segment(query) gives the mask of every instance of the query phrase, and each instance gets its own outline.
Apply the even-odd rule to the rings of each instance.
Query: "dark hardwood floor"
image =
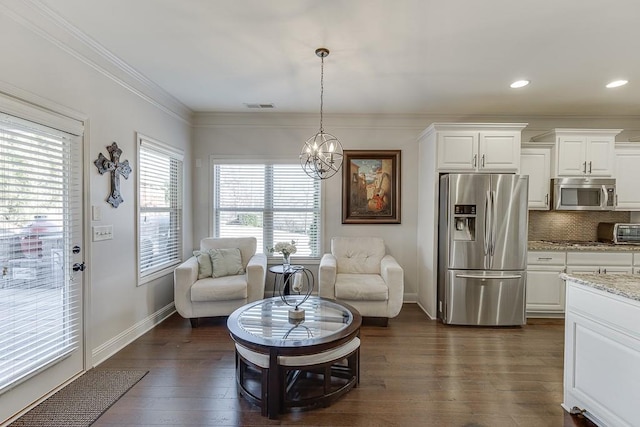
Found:
[[[106,368],[145,368],[150,372],[102,416],[93,426],[182,426],[291,425],[344,426],[458,426],[462,427],[529,426],[594,426],[587,419],[569,416],[560,406],[563,395],[563,320],[531,319],[523,328],[483,328],[446,326],[431,320],[414,304],[405,304],[400,315],[390,321],[388,328],[364,325],[361,330],[361,383],[331,407],[281,415],[279,421],[260,416],[260,410],[239,397],[236,390],[234,364],[234,346],[226,328],[226,318],[203,319],[198,329],[192,329],[188,320],[175,315],[122,350],[100,366]]]

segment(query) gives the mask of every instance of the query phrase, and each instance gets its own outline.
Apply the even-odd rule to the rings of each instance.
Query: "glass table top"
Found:
[[[245,308],[237,317],[238,326],[241,330],[254,337],[269,343],[282,345],[283,341],[291,344],[307,340],[315,340],[336,334],[349,326],[353,320],[353,314],[345,307],[334,302],[315,297],[311,297],[299,306],[306,311],[304,320],[297,322],[289,319],[289,310],[294,308],[284,303],[281,298],[275,297],[259,301]],[[295,300],[296,296],[288,296],[289,301]]]

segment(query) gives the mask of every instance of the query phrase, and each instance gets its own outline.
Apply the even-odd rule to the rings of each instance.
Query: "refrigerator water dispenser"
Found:
[[[454,224],[454,231],[453,239],[459,241],[475,241],[476,219],[476,205],[455,205]]]

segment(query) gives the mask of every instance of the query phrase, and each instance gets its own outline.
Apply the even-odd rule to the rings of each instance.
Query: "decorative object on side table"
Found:
[[[289,321],[293,323],[302,322],[305,318],[305,312],[300,307],[310,296],[314,288],[314,277],[311,271],[301,266],[290,266],[281,276],[277,287],[281,300],[286,304],[293,308],[289,309]],[[290,293],[285,292],[288,289]]]
[[[401,150],[344,150],[345,166],[343,170],[343,177],[342,224],[401,224],[400,212],[401,204],[400,184]]]
[[[267,248],[268,252],[272,254],[272,253],[277,252],[282,253],[283,257],[283,267],[285,271],[290,265],[290,256],[298,251],[297,250],[294,239],[290,242],[278,242],[275,246],[271,248]]]
[[[121,197],[119,176],[122,175],[126,180],[132,171],[132,170],[127,159],[121,162],[120,163],[120,158],[122,151],[115,142],[106,148],[110,155],[110,159],[107,159],[101,152],[94,162],[95,166],[98,168],[98,172],[102,175],[107,172],[110,172],[111,176],[111,192],[107,200],[115,209],[125,200]]]

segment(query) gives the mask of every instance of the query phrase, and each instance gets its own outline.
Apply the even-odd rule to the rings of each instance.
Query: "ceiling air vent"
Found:
[[[271,103],[246,103],[244,104],[247,108],[254,109],[273,109],[275,104]]]

